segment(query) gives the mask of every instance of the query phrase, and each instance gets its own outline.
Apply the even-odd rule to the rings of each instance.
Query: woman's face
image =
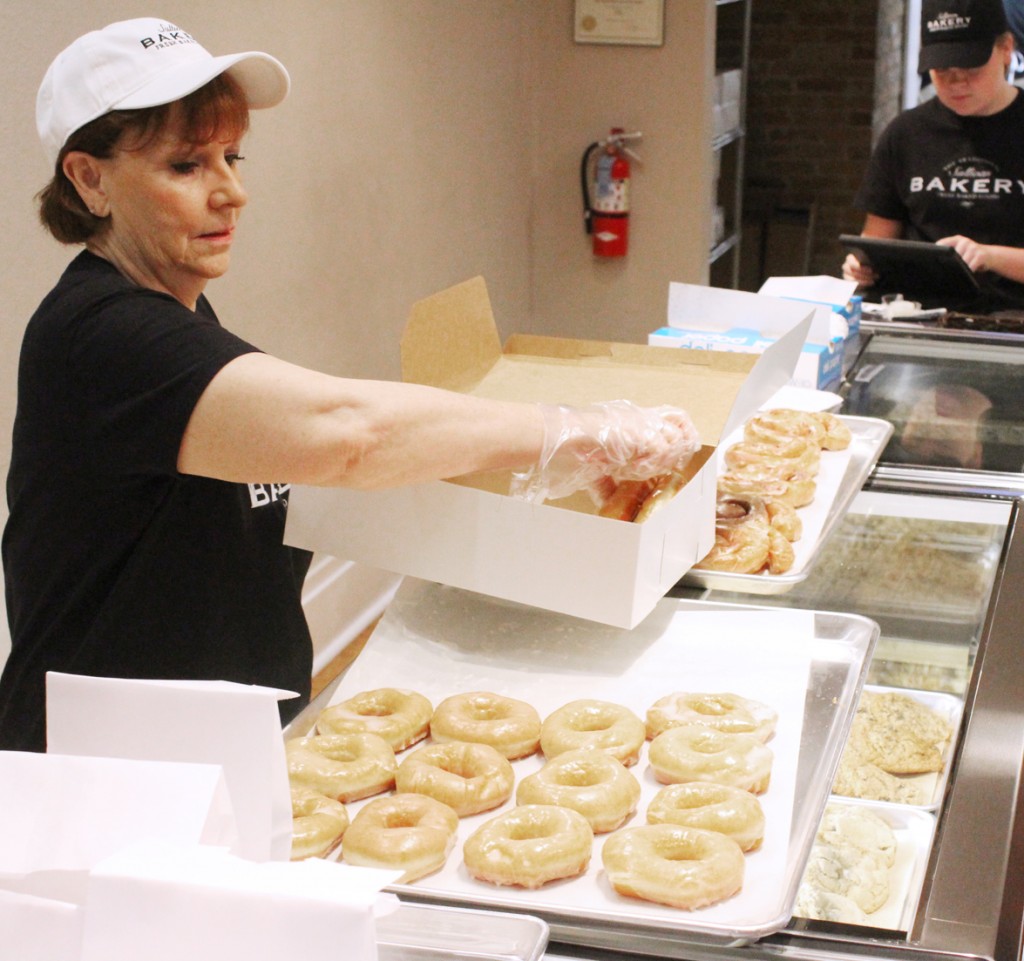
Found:
[[[141,285],[167,292],[192,308],[208,281],[227,272],[238,216],[247,199],[236,166],[240,158],[240,141],[215,139],[209,143],[193,144],[182,139],[174,122],[168,129],[138,149],[117,149],[110,159],[98,160],[108,225],[89,245],[113,262],[127,275]]]
[[[988,62],[979,67],[971,68],[953,68],[929,71],[938,98],[946,107],[961,116],[987,116],[1002,110],[1012,100],[1015,90],[1007,81],[1009,65],[1013,50],[1012,40],[1005,37],[996,42]]]

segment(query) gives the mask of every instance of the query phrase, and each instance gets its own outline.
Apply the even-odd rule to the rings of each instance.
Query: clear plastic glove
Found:
[[[671,407],[644,408],[624,399],[581,407],[540,405],[544,416],[544,443],[540,459],[530,470],[513,475],[511,495],[533,502],[557,499],[587,489],[599,507],[619,481],[640,480],[668,473],[683,466],[700,447],[699,436],[688,414],[682,409]]]

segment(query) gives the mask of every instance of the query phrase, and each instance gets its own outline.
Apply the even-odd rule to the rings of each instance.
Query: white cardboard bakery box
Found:
[[[483,279],[475,278],[415,303],[402,339],[402,379],[499,399],[578,405],[625,398],[643,406],[676,405],[690,412],[704,444],[689,464],[690,479],[673,500],[640,524],[601,518],[585,493],[547,504],[533,504],[508,496],[510,474],[490,473],[381,491],[295,486],[291,491],[285,542],[362,564],[623,628],[634,628],[713,543],[716,476],[713,454],[718,441],[790,380],[812,315],[798,305],[765,297],[777,338],[761,355],[721,351],[665,349],[636,344],[515,335],[502,346]]]

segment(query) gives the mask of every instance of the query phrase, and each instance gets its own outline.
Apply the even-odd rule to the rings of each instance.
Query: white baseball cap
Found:
[[[79,37],[56,57],[45,74],[37,96],[36,115],[38,133],[51,164],[55,163],[70,134],[111,110],[146,108],[170,103],[190,94],[220,74],[228,72],[244,90],[250,108],[268,108],[281,102],[289,92],[290,78],[282,63],[268,54],[254,51],[214,57],[188,33],[165,19],[141,18],[117,22]]]

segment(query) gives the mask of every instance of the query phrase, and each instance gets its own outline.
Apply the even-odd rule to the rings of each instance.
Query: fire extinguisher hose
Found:
[[[583,214],[585,231],[588,235],[592,232],[592,209],[589,188],[589,164],[592,153],[602,145],[595,141],[587,147],[582,156],[580,171],[583,206]]]

